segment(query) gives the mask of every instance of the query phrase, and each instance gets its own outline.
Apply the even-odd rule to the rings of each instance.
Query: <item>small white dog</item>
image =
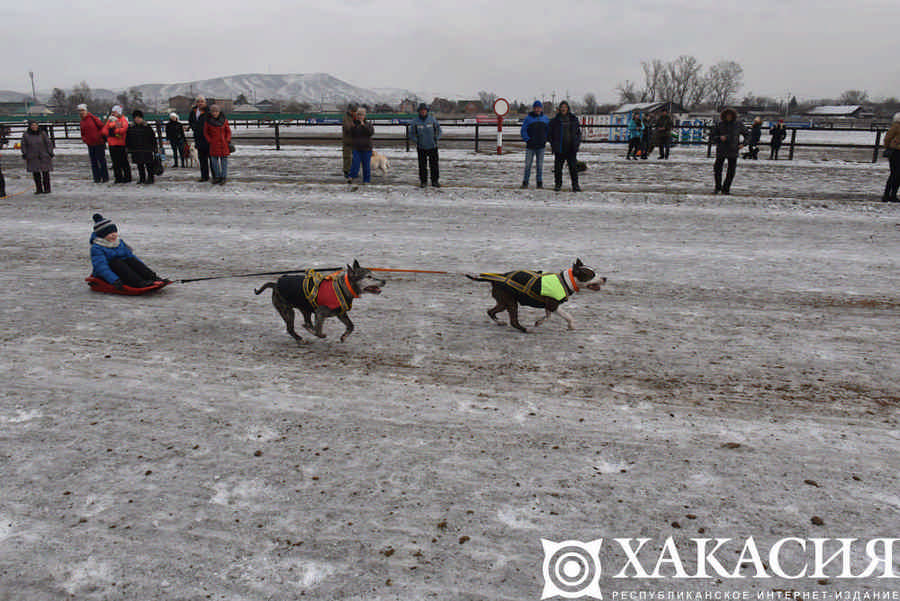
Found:
[[[186,153],[186,157],[188,161],[190,167],[196,166],[199,162],[196,146],[187,142],[185,148]]]
[[[375,151],[374,150],[371,159],[371,167],[373,171],[377,171],[382,176],[386,175],[390,166],[389,161],[387,157]]]

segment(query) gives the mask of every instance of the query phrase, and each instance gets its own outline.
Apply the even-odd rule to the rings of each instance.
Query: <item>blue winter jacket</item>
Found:
[[[549,118],[544,114],[538,115],[534,112],[530,112],[523,121],[521,128],[521,137],[526,143],[526,147],[530,149],[535,149],[544,148],[547,142],[549,134]]]
[[[111,248],[94,243],[97,238],[96,233],[92,233],[90,238],[91,252],[91,260],[93,268],[92,275],[100,278],[112,285],[121,278],[109,267],[109,260],[119,259],[136,258],[131,249],[120,238],[118,246]]]
[[[643,123],[640,121],[640,117],[636,118],[638,119],[632,118],[628,120],[627,127],[627,134],[629,139],[641,138],[644,127]]]
[[[435,118],[429,112],[424,119],[418,115],[410,122],[409,129],[409,139],[415,141],[417,148],[424,150],[430,150],[436,148],[441,135],[441,127]]]

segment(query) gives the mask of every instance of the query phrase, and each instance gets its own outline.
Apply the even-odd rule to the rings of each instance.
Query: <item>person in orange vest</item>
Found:
[[[131,167],[127,157],[126,136],[129,125],[128,120],[122,115],[122,106],[116,105],[111,108],[111,113],[100,132],[107,140],[113,165],[114,183],[127,183],[131,181]]]

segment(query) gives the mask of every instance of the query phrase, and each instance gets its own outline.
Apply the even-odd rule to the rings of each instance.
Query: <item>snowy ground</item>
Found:
[[[82,150],[61,146],[52,196],[18,195],[0,203],[2,243],[0,354],[0,599],[330,599],[539,599],[543,585],[541,540],[648,537],[657,553],[666,537],[754,537],[764,545],[785,537],[895,537],[900,519],[900,348],[900,212],[879,202],[887,165],[808,161],[740,164],[733,198],[710,197],[710,165],[699,150],[676,152],[670,163],[626,163],[608,151],[586,156],[585,194],[516,190],[523,155],[492,156],[451,149],[442,154],[443,191],[417,189],[414,155],[390,148],[391,175],[353,193],[341,182],[337,148],[241,148],[231,161],[232,181],[223,188],[197,183],[194,170],[169,170],[153,188],[89,184]],[[610,278],[606,289],[568,302],[578,328],[569,332],[557,317],[527,335],[488,323],[489,288],[456,275],[390,274],[383,294],[354,303],[355,333],[342,345],[336,320],[325,325],[329,338],[297,346],[268,300],[252,290],[270,278],[225,279],[174,285],[153,296],[133,298],[94,294],[85,286],[91,214],[97,210],[116,221],[124,238],[160,273],[175,278],[336,265],[358,258],[366,266],[471,272],[528,268],[561,269],[578,256]],[[615,591],[749,591],[896,591],[897,580],[612,580],[605,572],[600,581],[606,599]],[[7,153],[2,160],[10,193],[30,184]],[[855,551],[854,572],[869,563]],[[539,313],[524,308],[526,324]]]

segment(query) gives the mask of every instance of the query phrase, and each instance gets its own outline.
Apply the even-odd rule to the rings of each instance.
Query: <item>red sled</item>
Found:
[[[120,289],[102,279],[92,276],[88,276],[85,280],[92,290],[99,292],[126,295],[140,295],[155,291],[160,289],[172,282],[166,281],[155,281],[151,286],[137,288],[123,285]]]

